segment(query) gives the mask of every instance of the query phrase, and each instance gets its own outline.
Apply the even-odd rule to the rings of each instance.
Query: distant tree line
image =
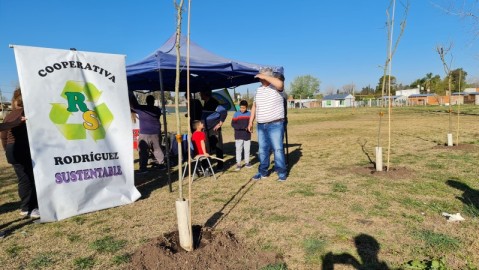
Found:
[[[398,84],[395,76],[391,76],[390,81],[388,75],[386,75],[386,80],[383,80],[384,75],[380,77],[376,86],[365,86],[360,89],[353,83],[344,85],[340,88],[328,87],[323,93],[327,95],[336,94],[351,94],[369,97],[380,97],[383,81],[386,83],[385,88],[386,90],[390,83],[392,92],[399,90],[419,88],[420,93],[433,93],[439,95],[447,95],[449,76],[451,76],[452,90],[454,92],[460,92],[469,87],[479,87],[479,83],[467,83],[466,81],[468,73],[461,68],[454,69],[456,70],[451,70],[450,75],[443,78],[439,75],[428,73],[423,77],[416,79],[409,84]],[[320,87],[321,81],[313,76],[309,75],[302,76],[299,76],[294,79],[286,90],[289,95],[296,99],[303,98],[321,98],[323,94],[320,91]]]
[[[391,89],[395,91],[398,90],[410,89],[415,88],[419,88],[421,93],[434,93],[440,95],[445,95],[448,87],[449,76],[451,77],[451,87],[452,91],[456,92],[460,92],[469,87],[476,87],[477,83],[468,84],[466,81],[467,74],[468,73],[461,68],[457,68],[459,69],[451,70],[450,75],[445,77],[443,78],[439,75],[435,75],[432,73],[427,73],[424,77],[416,79],[408,85],[398,84],[396,82],[396,78],[393,76],[391,76]],[[381,89],[382,85],[383,77],[381,77],[376,88],[374,93]],[[386,84],[389,80],[386,77]],[[364,89],[366,92],[371,89]]]
[[[340,94],[349,94],[358,95],[367,98],[381,97],[381,92],[383,80],[383,76],[380,77],[376,86],[369,85],[359,88],[353,83],[345,84],[340,88],[328,87],[321,92],[321,80],[311,75],[297,76],[290,84],[289,87],[285,85],[287,96],[291,96],[296,99],[303,99],[312,98],[321,99],[323,95]],[[397,83],[396,76],[391,76],[391,81],[387,74],[385,82],[386,84],[386,90],[390,81],[392,93],[398,90],[415,88],[419,88],[421,93],[434,93],[438,95],[447,95],[449,75],[443,78],[439,75],[431,73],[427,73],[424,77],[416,79],[408,84]],[[469,87],[479,87],[479,83],[466,83],[468,73],[461,68],[450,71],[452,86],[451,88],[453,92],[460,92]],[[146,94],[137,94],[140,103],[144,103],[144,100],[148,94],[153,94],[157,100],[161,100],[159,91]],[[252,104],[255,90],[251,94],[248,88],[247,93],[240,95],[242,99],[247,100],[249,104]],[[165,91],[165,97],[167,104],[172,102],[174,97],[169,92]],[[236,100],[237,94],[235,89],[233,92],[234,101],[239,102]]]

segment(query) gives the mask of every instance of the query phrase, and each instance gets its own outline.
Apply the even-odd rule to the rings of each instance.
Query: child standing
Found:
[[[236,161],[237,165],[235,170],[238,171],[241,169],[241,160],[243,149],[244,151],[245,168],[251,168],[250,160],[249,160],[251,141],[251,133],[247,130],[248,126],[251,115],[250,111],[247,110],[248,104],[246,100],[242,100],[240,103],[240,111],[235,112],[231,123],[234,130],[235,143],[236,151]]]

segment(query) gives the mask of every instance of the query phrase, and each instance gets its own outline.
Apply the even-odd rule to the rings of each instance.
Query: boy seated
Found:
[[[197,155],[208,157],[209,155],[206,150],[206,143],[205,145],[206,136],[203,130],[204,130],[204,125],[202,121],[200,120],[197,120],[193,121],[193,127],[195,131],[194,131],[192,135],[192,139],[191,139],[194,145],[196,154]]]
[[[193,143],[195,150],[195,155],[205,157],[209,157],[209,155],[206,149],[205,139],[206,141],[206,135],[204,131],[204,123],[200,120],[196,120],[194,121],[193,121],[192,125],[195,131],[193,132],[191,140]],[[204,171],[206,176],[210,175],[210,173],[208,169],[209,165],[208,160],[204,159],[200,161],[201,163],[202,168],[206,168]]]

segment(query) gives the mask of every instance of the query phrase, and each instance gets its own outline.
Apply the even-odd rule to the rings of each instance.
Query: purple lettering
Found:
[[[61,178],[61,173],[56,173],[55,176],[55,181],[57,184],[61,184],[63,181],[62,176]]]

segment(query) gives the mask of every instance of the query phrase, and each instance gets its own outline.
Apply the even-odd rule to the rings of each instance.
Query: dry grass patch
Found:
[[[443,258],[450,269],[464,269],[469,265],[479,265],[479,242],[475,236],[479,228],[479,186],[478,182],[479,108],[464,106],[465,115],[461,116],[460,147],[450,148],[440,147],[446,140],[448,115],[440,108],[395,108],[393,112],[390,172],[375,173],[367,154],[374,160],[374,148],[377,143],[379,108],[333,109],[297,109],[289,111],[290,174],[286,182],[278,183],[274,173],[270,178],[255,182],[249,180],[257,170],[256,145],[252,144],[253,168],[235,172],[233,130],[227,125],[223,126],[226,155],[226,171],[217,174],[217,182],[210,177],[194,180],[192,199],[193,224],[212,226],[217,231],[232,231],[242,244],[260,250],[275,252],[283,256],[288,269],[317,269],[341,255],[360,262],[374,258],[392,268],[397,268],[412,259]],[[159,236],[176,230],[176,213],[174,207],[178,189],[176,167],[172,173],[174,193],[169,192],[164,171],[153,171],[136,180],[143,198],[133,204],[78,216],[54,223],[36,224],[20,218],[15,176],[11,168],[0,154],[0,202],[1,228],[10,232],[0,243],[0,261],[9,269],[128,269],[131,264],[131,255],[142,246]],[[452,213],[460,212],[467,220],[461,223],[449,223],[440,215],[442,211]],[[381,143],[386,159],[386,126],[383,120]],[[364,252],[376,246],[378,250],[364,258]],[[262,269],[286,269],[282,263]],[[175,127],[174,117],[169,115],[169,127]]]

